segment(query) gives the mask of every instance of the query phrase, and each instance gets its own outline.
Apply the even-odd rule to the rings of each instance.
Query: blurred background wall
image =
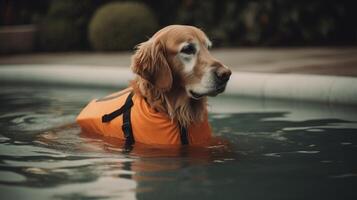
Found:
[[[94,0],[43,0],[39,1],[19,0],[0,0],[0,53],[8,53],[42,51],[63,51],[86,50],[114,51],[121,50],[132,50],[135,44],[145,40],[161,27],[171,24],[187,24],[197,26],[204,30],[211,39],[216,47],[261,46],[291,46],[332,45],[357,45],[357,7],[354,0],[299,0],[193,0],[138,0],[134,1]]]

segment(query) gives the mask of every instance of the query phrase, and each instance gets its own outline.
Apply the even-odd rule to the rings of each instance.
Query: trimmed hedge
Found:
[[[89,39],[92,46],[95,50],[105,51],[120,50],[126,50],[133,49],[134,46],[150,37],[158,27],[158,24],[153,14],[149,8],[143,4],[139,3],[127,2],[122,3],[120,2],[113,2],[105,5],[97,10],[92,19],[89,26]]]

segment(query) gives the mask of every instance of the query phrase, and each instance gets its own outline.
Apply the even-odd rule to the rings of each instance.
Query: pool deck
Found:
[[[232,78],[225,93],[237,95],[256,97],[264,99],[272,98],[320,102],[331,104],[345,104],[357,106],[357,47],[330,47],[298,48],[252,48],[220,49],[212,50],[212,54],[233,70]],[[114,86],[120,84],[126,84],[133,76],[129,70],[130,58],[133,52],[113,52],[109,53],[87,52],[71,52],[67,53],[43,53],[16,55],[0,55],[0,79],[8,80],[53,82],[108,86]]]

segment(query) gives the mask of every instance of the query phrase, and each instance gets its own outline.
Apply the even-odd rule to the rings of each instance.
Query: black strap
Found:
[[[181,144],[183,145],[187,145],[189,144],[188,137],[188,130],[184,127],[180,125],[179,126],[180,132],[180,136]]]
[[[120,115],[124,113],[125,111],[130,110],[130,109],[133,105],[132,96],[133,96],[133,92],[131,92],[128,96],[124,105],[118,109],[112,112],[113,113],[106,114],[102,116],[102,123],[109,122]]]
[[[131,117],[131,108],[133,105],[132,96],[133,98],[133,92],[131,92],[128,96],[126,100],[124,105],[118,109],[111,113],[103,115],[102,118],[102,122],[104,123],[109,122],[120,115],[123,114],[123,122],[122,129],[124,133],[125,141],[125,148],[123,149],[130,149],[132,144],[136,143],[135,142],[132,130],[130,115]]]
[[[124,133],[125,141],[125,145],[126,149],[135,143],[135,142],[132,130],[131,121],[131,106],[130,108],[125,111],[124,110],[123,117],[123,122],[122,129]],[[132,101],[131,99],[130,97],[130,101]]]

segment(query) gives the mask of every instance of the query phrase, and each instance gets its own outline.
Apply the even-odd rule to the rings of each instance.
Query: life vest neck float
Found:
[[[182,127],[176,122],[169,118],[166,114],[158,112],[151,108],[147,102],[140,96],[134,94],[131,88],[126,89],[115,93],[101,99],[94,99],[81,111],[77,118],[77,122],[84,132],[95,133],[105,136],[117,138],[125,140],[125,145],[131,145],[137,142],[147,144],[174,145],[184,145],[188,144],[193,145],[200,145],[200,146],[209,144],[211,139],[211,129],[208,122],[208,115],[202,122],[191,125],[187,128]]]

